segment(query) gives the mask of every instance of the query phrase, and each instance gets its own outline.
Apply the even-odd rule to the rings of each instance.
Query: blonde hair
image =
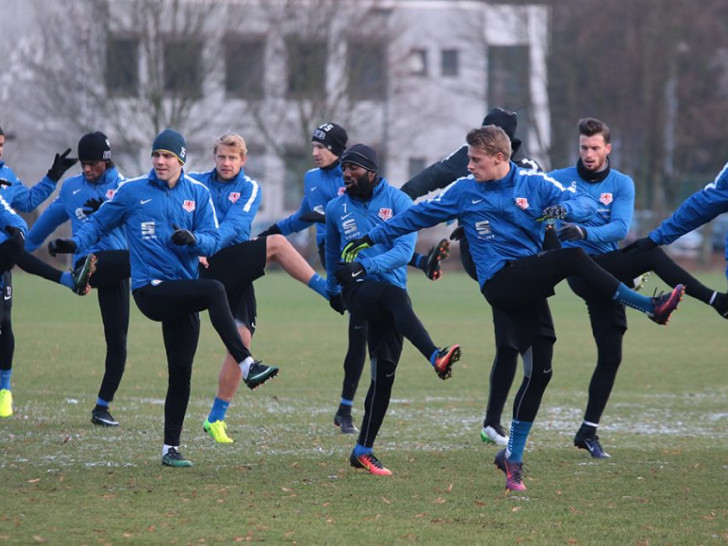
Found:
[[[235,133],[226,133],[217,138],[213,147],[213,154],[216,154],[220,146],[227,146],[236,149],[240,154],[242,158],[246,158],[248,151],[246,141],[239,135]]]
[[[495,125],[487,125],[470,130],[467,135],[466,140],[468,145],[483,150],[488,156],[495,156],[498,152],[502,153],[505,159],[509,159],[512,153],[511,140],[503,129]]]

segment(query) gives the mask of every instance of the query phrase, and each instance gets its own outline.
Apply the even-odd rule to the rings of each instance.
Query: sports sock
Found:
[[[710,304],[721,316],[728,317],[728,294],[725,293],[715,292],[711,299]]]
[[[307,283],[308,287],[309,287],[320,295],[328,301],[329,297],[326,291],[326,280],[317,273],[314,273]]]
[[[250,367],[254,362],[254,360],[251,355],[244,360],[238,364],[241,370],[243,379],[247,379],[248,374],[250,369]]]
[[[429,360],[432,366],[435,367],[435,362],[440,351],[440,349],[436,348],[429,358]]]
[[[173,446],[165,444],[163,446],[162,456],[166,455],[168,450],[173,447],[179,449],[179,446]]]
[[[353,405],[353,401],[345,399],[346,398],[341,398],[339,409],[337,410],[337,414],[342,415],[347,415],[351,414],[351,409]]]
[[[650,314],[654,312],[654,304],[651,298],[638,293],[630,289],[622,283],[620,283],[612,297],[612,299],[643,312]]]
[[[361,445],[357,443],[354,449],[354,453],[356,457],[366,454],[370,453],[374,450],[370,447],[366,447]]]
[[[97,397],[96,405],[101,407],[108,408],[110,403],[104,400],[99,397]]]
[[[587,436],[592,436],[596,434],[598,425],[594,423],[590,422],[584,421],[581,426],[579,432],[583,432]]]
[[[60,278],[59,283],[71,289],[75,289],[76,287],[73,281],[71,272],[62,272]]]
[[[230,403],[219,398],[220,397],[215,397],[211,410],[208,417],[208,421],[211,423],[218,421],[225,421],[226,411],[228,410]]]
[[[0,370],[0,390],[11,390],[11,383],[12,369],[7,370]]]
[[[506,457],[508,461],[516,463],[522,462],[527,438],[533,423],[517,420],[514,419],[511,424],[511,429],[508,444],[506,451]]]

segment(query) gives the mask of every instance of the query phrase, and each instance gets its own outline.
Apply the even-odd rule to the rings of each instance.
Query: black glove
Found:
[[[652,239],[648,237],[644,237],[636,240],[621,250],[622,253],[627,253],[635,251],[646,251],[651,250],[655,248],[659,245],[652,240]]]
[[[347,244],[344,248],[341,255],[342,259],[347,263],[351,262],[355,259],[359,252],[374,245],[371,239],[366,234],[365,236],[354,239]]]
[[[61,238],[50,241],[48,245],[48,251],[50,255],[54,257],[58,254],[69,254],[73,253],[77,250],[77,246],[75,242],[71,239],[64,239]]]
[[[78,158],[68,157],[71,151],[69,147],[66,151],[61,154],[56,154],[52,165],[47,174],[48,178],[49,178],[57,183],[67,170],[77,163]]]
[[[1,178],[0,179],[0,186],[6,186],[8,187],[12,185],[12,182],[8,181],[7,179]]]
[[[196,242],[196,238],[194,234],[189,230],[180,228],[173,224],[172,226],[175,231],[173,233],[171,239],[173,243],[180,246],[187,245],[193,246]]]
[[[105,200],[102,198],[89,198],[84,204],[82,210],[84,214],[88,216],[92,214],[98,210],[101,205]]]
[[[325,214],[316,211],[312,211],[301,215],[299,219],[302,221],[316,223],[326,223]]]
[[[460,241],[465,235],[464,227],[463,226],[459,226],[450,234],[449,239],[455,241]]]
[[[558,236],[559,240],[564,241],[572,241],[585,240],[587,236],[587,232],[586,228],[579,226],[575,224],[565,223],[557,231]]]
[[[363,281],[366,274],[366,270],[360,262],[353,262],[347,263],[343,262],[339,262],[337,269],[334,274],[335,277],[342,287],[347,287],[357,282]]]
[[[265,237],[270,235],[279,234],[281,233],[281,231],[277,224],[273,224],[265,230],[261,232],[256,236],[259,237]]]
[[[543,209],[542,215],[540,219],[538,219],[542,221],[551,218],[555,219],[560,220],[565,218],[567,214],[567,210],[564,206],[560,204],[556,204],[547,207]]]
[[[345,313],[346,308],[342,293],[340,292],[334,295],[330,295],[329,300],[330,307],[335,311],[342,315]]]

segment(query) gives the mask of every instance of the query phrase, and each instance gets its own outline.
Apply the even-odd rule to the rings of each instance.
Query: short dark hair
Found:
[[[603,122],[595,118],[583,118],[578,121],[577,127],[580,135],[590,137],[598,134],[602,135],[606,144],[609,144],[611,140],[611,133],[609,127]]]

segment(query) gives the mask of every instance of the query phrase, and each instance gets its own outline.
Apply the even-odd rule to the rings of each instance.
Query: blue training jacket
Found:
[[[391,185],[382,177],[374,189],[372,197],[366,202],[351,197],[346,193],[330,201],[326,209],[326,241],[325,245],[327,277],[327,293],[336,295],[341,289],[334,275],[341,258],[341,251],[351,240],[363,236],[377,226],[386,225],[393,217],[412,207],[412,199]],[[407,265],[413,255],[417,234],[411,233],[371,247],[360,252],[356,259],[366,269],[366,278],[386,282],[405,289],[407,280]]]
[[[260,206],[262,195],[261,187],[256,181],[245,175],[242,169],[234,179],[226,182],[218,179],[216,168],[210,171],[197,173],[189,173],[191,177],[202,183],[209,189],[218,218],[220,236],[219,249],[249,240],[252,222]]]
[[[277,225],[284,236],[307,228],[313,224],[300,220],[301,215],[310,212],[317,212],[324,214],[328,203],[333,199],[343,194],[345,190],[340,162],[333,166],[325,169],[318,168],[310,170],[304,175],[304,195],[299,209],[289,217],[279,221]],[[316,235],[317,245],[321,245],[326,233],[326,228],[324,224],[316,223]],[[337,259],[335,263],[341,260]]]
[[[76,233],[85,222],[91,217],[83,212],[85,202],[90,199],[100,198],[106,201],[112,198],[123,178],[115,167],[107,169],[96,182],[90,182],[81,174],[68,178],[64,182],[56,199],[50,204],[33,225],[26,240],[25,249],[29,252],[36,250],[55,229],[69,219],[71,222],[72,233]],[[123,226],[112,231],[87,250],[84,254],[76,253],[75,260],[89,253],[105,250],[118,250],[128,248]]]
[[[544,229],[536,220],[541,217],[544,208],[561,203],[567,211],[567,220],[584,221],[596,211],[596,204],[591,196],[577,191],[575,185],[565,187],[544,173],[531,170],[520,169],[511,161],[509,173],[502,179],[478,183],[472,175],[457,180],[432,199],[415,205],[386,223],[382,223],[367,234],[376,243],[387,243],[399,236],[457,218],[464,229],[475,264],[481,289],[486,282],[509,261],[537,254],[542,250]]]
[[[26,235],[28,230],[25,220],[22,217],[18,215],[0,193],[0,243],[2,243],[9,239],[9,235],[5,230],[5,228],[11,226],[20,229]]]
[[[176,186],[170,189],[167,184],[157,178],[152,169],[147,175],[125,181],[121,183],[112,199],[104,203],[72,237],[82,253],[119,226],[125,226],[130,252],[132,290],[151,284],[155,285],[166,280],[193,279],[198,278],[198,256],[210,256],[218,247],[220,238],[215,210],[207,187],[182,172]],[[175,226],[191,231],[196,237],[195,245],[176,245],[171,239]]]
[[[597,203],[596,213],[577,224],[586,228],[587,236],[585,240],[563,242],[563,246],[581,247],[589,254],[601,254],[617,250],[620,242],[628,234],[632,220],[634,208],[635,190],[632,178],[612,168],[604,180],[594,183],[586,181],[580,177],[576,166],[567,168],[551,171],[549,176],[559,181],[565,186],[575,182],[578,190],[590,194]]]
[[[11,185],[0,184],[0,194],[13,209],[23,212],[30,212],[50,196],[56,186],[56,182],[46,176],[31,188],[26,187],[17,177],[11,168],[6,165],[4,161],[0,161],[0,179],[6,180]]]

